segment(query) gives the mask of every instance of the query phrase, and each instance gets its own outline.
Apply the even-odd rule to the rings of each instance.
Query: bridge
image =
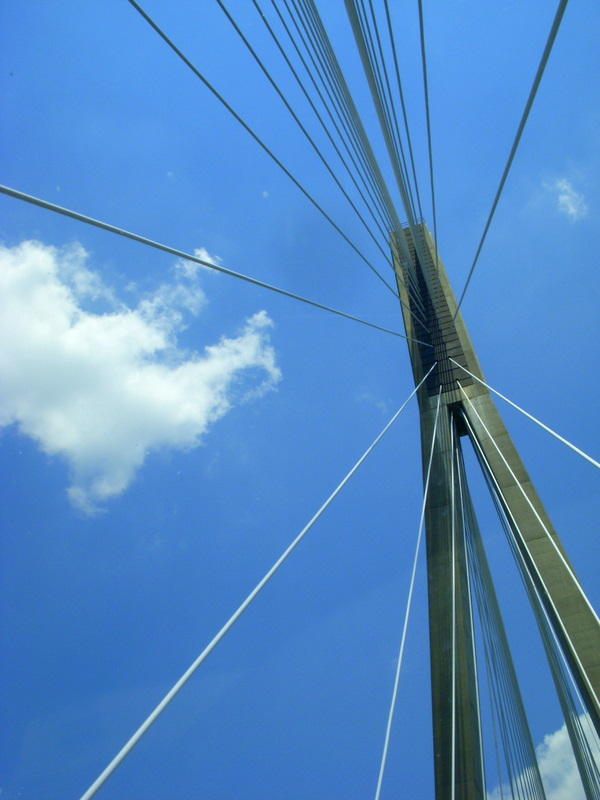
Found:
[[[397,699],[405,678],[402,670],[423,535],[426,539],[433,732],[432,768],[437,798],[478,798],[498,785],[507,797],[546,797],[527,714],[528,698],[521,692],[492,572],[477,518],[466,461],[478,462],[533,614],[565,721],[586,798],[599,796],[600,784],[597,761],[599,718],[598,691],[600,650],[598,620],[574,569],[495,406],[497,395],[566,448],[564,458],[580,458],[591,471],[599,466],[593,457],[502,393],[503,386],[491,386],[488,366],[481,366],[461,313],[505,187],[564,17],[566,2],[559,3],[537,63],[535,74],[471,263],[456,297],[449,284],[438,243],[435,170],[427,65],[425,9],[418,3],[419,39],[426,115],[425,144],[412,141],[400,76],[397,45],[400,29],[393,23],[387,1],[379,7],[349,0],[345,5],[374,111],[359,111],[336,53],[336,42],[312,0],[274,6],[267,15],[256,2],[262,36],[271,38],[290,72],[297,93],[309,104],[316,126],[335,152],[335,163],[275,78],[236,19],[237,12],[217,0],[217,5],[354,214],[353,228],[340,224],[301,177],[279,157],[273,144],[238,112],[204,72],[144,7],[132,0],[128,3],[156,40],[204,88],[314,212],[322,224],[336,236],[380,292],[392,295],[404,323],[403,330],[330,304],[272,279],[235,268],[158,238],[14,186],[0,187],[7,197],[123,239],[218,272],[307,307],[311,314],[331,314],[339,324],[362,326],[365,335],[394,337],[407,345],[414,382],[395,414],[287,545],[230,616],[225,616],[188,666],[133,732],[123,730],[122,747],[108,758],[80,799],[111,794],[111,774],[121,775],[149,730],[158,731],[168,706],[184,701],[187,682],[200,681],[210,654],[235,633],[275,575],[283,586],[287,567],[301,551],[300,544],[333,510],[339,494],[352,492],[352,483],[411,403],[419,408],[423,486],[420,519],[414,519],[416,544],[401,614],[396,607],[399,638],[386,721],[383,714],[375,797],[386,796],[386,766],[394,747],[394,721],[403,716]],[[376,153],[373,126],[367,115],[377,120],[391,170]],[[412,148],[427,151],[427,180],[419,181]],[[431,205],[431,226],[425,225],[424,202],[426,185]],[[370,242],[368,254],[355,235],[359,227]],[[489,765],[493,741],[497,762]],[[498,320],[499,331],[511,321]]]

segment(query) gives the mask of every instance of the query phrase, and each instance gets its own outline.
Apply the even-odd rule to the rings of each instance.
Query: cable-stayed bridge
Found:
[[[396,295],[404,321],[404,332],[331,306],[176,247],[11,186],[1,187],[6,195],[229,275],[408,341],[421,412],[424,494],[417,542],[427,531],[436,791],[438,797],[482,797],[486,789],[485,738],[494,737],[498,759],[495,773],[510,797],[544,797],[533,744],[467,482],[461,439],[471,439],[537,619],[587,797],[597,796],[598,663],[597,620],[493,406],[490,393],[459,311],[475,270],[559,30],[566,3],[560,3],[553,20],[474,256],[457,299],[452,296],[438,253],[434,148],[430,119],[425,11],[419,3],[419,33],[425,102],[428,163],[427,178],[419,184],[400,76],[395,29],[387,2],[376,10],[371,4],[346,2],[347,11],[396,184],[387,183],[363,121],[335,53],[335,38],[329,35],[314,3],[273,4],[273,17],[260,16],[335,152],[353,187],[339,176],[236,21],[233,9],[218,4],[320,160],[378,250],[377,264],[311,192],[309,181],[300,178],[275,152],[149,13],[134,1],[129,3],[193,76],[203,84],[343,242],[386,292]],[[404,407],[405,403],[220,630],[81,797],[95,796],[161,714],[250,605],[351,478]],[[419,552],[416,548],[396,673],[375,794],[385,796],[385,765],[390,746],[397,686],[402,679],[401,666]],[[490,731],[481,723],[480,686],[489,689]],[[432,201],[431,234],[424,226],[423,194]],[[599,463],[569,442],[564,442],[594,469]],[[400,207],[391,198],[398,194]]]

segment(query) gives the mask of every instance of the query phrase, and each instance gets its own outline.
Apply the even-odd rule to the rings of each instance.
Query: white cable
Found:
[[[525,410],[494,388],[468,370],[452,358],[450,356],[449,360],[492,392],[533,421],[549,433],[581,456],[596,467],[600,469],[600,463],[573,444]]]
[[[93,797],[116,768],[130,752],[144,734],[175,696],[258,594],[300,542],[305,535],[378,443],[426,379],[435,366],[434,365],[415,388],[376,438],[301,531],[222,627],[196,659],[177,681],[107,766],[81,797],[80,800],[88,800]]]
[[[539,596],[533,577],[535,577],[543,589],[545,599],[551,608],[556,622],[569,646],[571,655],[577,663],[579,670],[579,674],[585,682],[590,693],[598,703],[598,698],[595,690],[589,679],[573,643],[568,631],[564,625],[563,621],[540,571],[535,561],[531,557],[526,567],[528,573],[536,572],[532,578],[532,585]],[[517,531],[522,544],[526,546],[526,541],[503,492],[484,452],[482,447],[477,438],[474,430],[466,414],[462,414],[469,431],[470,438],[485,465],[488,474],[502,503],[503,511],[508,519],[510,515],[509,527]],[[518,554],[521,560],[525,564],[518,541],[515,539]],[[540,598],[541,607],[546,615],[545,605]],[[583,706],[585,707],[580,694],[578,694]],[[554,624],[550,623],[552,628]]]
[[[381,760],[374,800],[379,800],[381,792],[383,777],[385,769],[393,719],[397,696],[407,630],[412,601],[418,557],[422,536],[425,510],[427,497],[439,414],[441,394],[441,386],[438,395],[436,412],[433,432],[422,505],[417,540],[413,562],[400,646],[392,695],[388,716]]]
[[[460,296],[453,318],[455,320],[463,301],[468,288],[494,215],[514,158],[531,109],[534,101],[564,13],[568,0],[559,0],[558,5],[548,37],[526,104],[506,163],[480,240],[465,283]]]
[[[455,800],[456,758],[456,536],[455,513],[455,479],[454,475],[455,461],[455,447],[454,438],[455,426],[453,418],[451,424],[451,445],[450,449],[451,465],[451,555],[452,573],[451,586],[452,608],[452,674],[451,697],[451,800]],[[461,509],[462,507],[462,494],[461,496]]]
[[[479,421],[502,460],[537,520],[544,531],[548,539],[554,548],[562,563],[580,592],[582,598],[590,610],[596,621],[600,623],[597,615],[573,571],[563,555],[550,532],[524,489],[495,440],[490,433],[488,429],[471,400],[458,380],[456,381],[459,388],[473,410]]]
[[[473,671],[475,688],[476,710],[478,725],[479,753],[479,762],[481,769],[480,779],[484,792],[487,797],[485,790],[485,770],[481,718],[480,698],[477,654],[474,633],[473,604],[472,599],[470,566],[468,562],[469,556],[466,537],[467,533],[467,526],[465,516],[465,504],[463,494],[463,484],[460,468],[458,474],[459,494],[461,510],[461,521],[463,552],[463,557],[465,561],[465,571],[469,616],[469,622],[471,633],[470,638],[473,663]],[[453,783],[452,792],[453,799],[455,795],[455,788]],[[453,760],[456,754],[453,750]],[[455,773],[453,768],[453,777]]]
[[[517,531],[521,542],[525,542],[524,536],[510,508],[479,442],[476,437],[472,426],[467,417],[463,413],[463,418],[469,430],[470,438],[480,457],[480,464],[485,465],[485,470],[490,480],[490,491],[495,492],[499,500],[499,508],[507,524],[506,530],[512,543],[512,549],[522,574],[525,587],[530,589],[537,599],[537,606],[548,627],[556,649],[559,654],[574,691],[581,706],[584,710],[588,708],[588,704],[584,700],[566,655],[564,646],[560,642],[555,626],[546,607],[545,599],[549,603],[556,621],[571,650],[571,654],[579,666],[579,674],[584,680],[592,697],[597,700],[596,693],[573,646],[572,642],[536,564],[533,560],[527,563],[515,535]],[[542,598],[537,581],[542,586],[544,594]],[[540,626],[540,632],[543,638],[542,630]],[[597,732],[592,728],[592,734]]]
[[[280,288],[265,282],[186,252],[95,218],[83,214],[4,185],[0,185],[0,193],[57,213],[98,228],[132,240],[183,259],[196,263],[221,273],[235,277],[254,285],[261,287],[343,317],[396,336],[407,339],[405,335],[391,330],[346,313]],[[414,341],[428,347],[433,347],[428,343],[415,339]]]

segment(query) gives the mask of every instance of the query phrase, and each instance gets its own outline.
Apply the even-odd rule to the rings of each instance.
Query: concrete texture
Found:
[[[406,336],[432,343],[432,348],[408,341],[415,384],[419,382],[434,362],[438,364],[419,393],[423,466],[425,472],[430,448],[438,392],[442,387],[440,417],[426,512],[430,641],[436,799],[450,798],[453,773],[456,799],[471,800],[483,798],[475,674],[466,569],[462,558],[455,569],[456,593],[456,692],[457,746],[454,767],[451,759],[452,623],[451,585],[452,581],[451,457],[451,420],[455,418],[459,435],[470,434],[461,417],[463,412],[503,499],[503,505],[525,564],[538,591],[593,719],[600,733],[600,626],[581,589],[559,539],[487,389],[449,361],[450,356],[476,376],[484,378],[460,312],[453,321],[457,306],[442,263],[437,257],[431,235],[423,224],[416,230],[422,238],[418,250],[427,255],[420,265],[409,229],[403,229],[402,240],[391,243],[401,301],[417,315],[423,306],[426,325],[422,325],[402,306]],[[421,302],[416,302],[406,288],[412,284]]]

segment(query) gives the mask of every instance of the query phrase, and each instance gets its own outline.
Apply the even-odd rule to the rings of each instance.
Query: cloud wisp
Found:
[[[559,212],[561,213],[573,222],[578,221],[586,217],[588,213],[588,206],[582,193],[577,191],[567,178],[560,178],[548,185],[548,189],[551,191],[555,198]]]
[[[87,267],[88,255],[80,245],[59,249],[28,240],[12,248],[0,247],[0,336],[4,344],[0,352],[0,426],[16,424],[21,432],[35,440],[45,453],[64,457],[70,466],[71,483],[67,490],[74,506],[91,513],[103,502],[125,491],[150,452],[163,448],[186,449],[198,446],[211,426],[241,400],[259,395],[276,386],[281,376],[268,334],[272,323],[265,310],[252,315],[235,337],[222,337],[199,353],[184,352],[177,346],[177,335],[185,326],[185,316],[199,314],[207,299],[198,282],[197,269],[178,261],[172,282],[164,283],[132,308],[120,303],[95,272]]]

